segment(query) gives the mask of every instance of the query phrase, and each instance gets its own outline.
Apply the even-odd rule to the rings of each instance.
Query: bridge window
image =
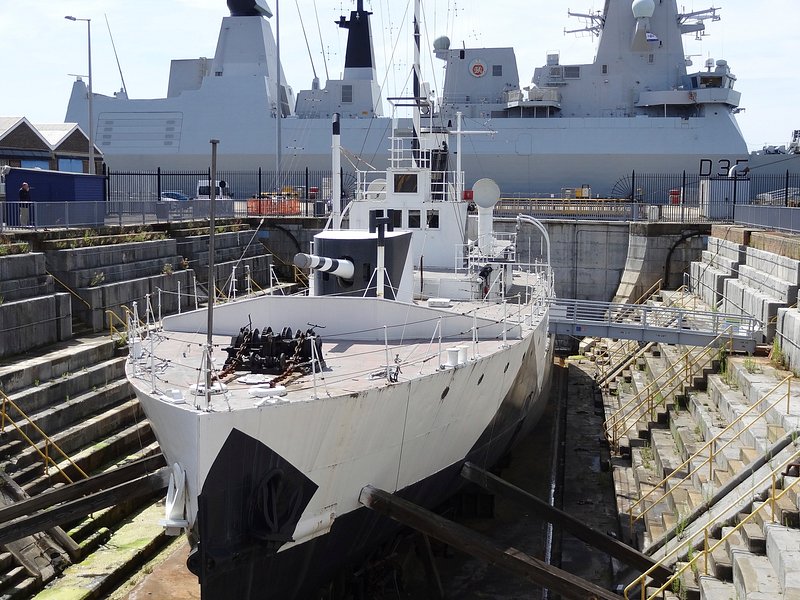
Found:
[[[427,210],[426,215],[426,224],[428,229],[439,229],[439,210]]]
[[[341,103],[353,103],[353,85],[343,85],[341,89]]]
[[[389,216],[392,222],[393,227],[398,228],[402,228],[402,218],[403,214],[402,210],[398,210],[389,210]]]
[[[408,217],[408,229],[419,229],[421,225],[420,216],[420,210],[409,210]]]
[[[397,193],[417,193],[418,189],[417,178],[417,174],[413,173],[394,174],[394,191]]]
[[[580,78],[580,66],[565,66],[563,71],[563,75],[565,79],[576,79]]]
[[[492,75],[496,77],[500,77],[503,73],[503,69],[502,65],[493,65],[492,68]]]

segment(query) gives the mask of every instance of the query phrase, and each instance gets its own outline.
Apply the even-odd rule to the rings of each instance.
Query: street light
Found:
[[[88,133],[89,141],[89,174],[95,175],[94,141],[93,112],[92,74],[91,31],[91,19],[83,18],[77,18],[73,16],[65,16],[65,19],[72,21],[83,21],[87,23],[88,68],[88,111],[89,129]]]

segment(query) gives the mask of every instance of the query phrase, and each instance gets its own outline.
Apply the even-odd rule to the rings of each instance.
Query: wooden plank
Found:
[[[521,489],[482,469],[471,463],[466,463],[462,469],[461,476],[492,492],[500,494],[518,503],[535,511],[536,515],[554,524],[560,525],[563,529],[579,539],[623,562],[644,572],[657,565],[657,561],[614,538],[592,528],[579,520]],[[650,576],[660,583],[666,582],[672,575],[672,571],[664,566],[658,566]]]
[[[21,501],[0,509],[0,524],[62,503],[76,499],[99,490],[106,489],[143,476],[156,470],[164,465],[164,459],[162,453],[153,456],[138,460],[87,479],[75,482]]]
[[[47,530],[53,527],[77,518],[85,516],[97,510],[111,506],[123,501],[134,499],[152,494],[158,491],[166,489],[170,474],[170,468],[164,467],[155,473],[81,498],[76,499],[38,513],[0,526],[0,544],[4,544],[31,534]]]
[[[361,491],[359,500],[365,506],[452,546],[464,552],[493,564],[549,589],[565,598],[576,600],[620,600],[621,597],[592,583],[552,566],[511,547],[501,546],[489,538],[470,529],[454,523],[408,501],[371,486],[366,486]]]

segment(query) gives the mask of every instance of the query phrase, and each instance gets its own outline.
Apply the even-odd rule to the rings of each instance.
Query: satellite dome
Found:
[[[481,208],[491,208],[496,205],[500,198],[500,188],[494,180],[487,178],[482,178],[475,182],[473,186],[473,199],[476,205]]]
[[[633,0],[632,7],[633,16],[637,19],[646,18],[650,18],[653,16],[655,9],[655,0]]]
[[[434,50],[449,50],[451,42],[448,36],[441,36],[434,40],[433,44]]]

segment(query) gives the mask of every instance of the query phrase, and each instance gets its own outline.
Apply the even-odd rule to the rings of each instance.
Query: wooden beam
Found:
[[[100,490],[105,489],[139,478],[155,471],[165,464],[163,455],[159,454],[132,462],[128,464],[71,484],[65,485],[58,488],[18,502],[0,509],[0,524],[69,501],[77,499]]]
[[[534,511],[536,516],[559,526],[577,538],[621,561],[644,572],[657,565],[657,561],[612,537],[588,526],[583,522],[504,480],[468,462],[464,466],[461,473],[462,477],[479,485],[489,491],[500,494],[525,507]],[[672,570],[662,565],[657,568],[651,573],[651,577],[660,583],[666,582],[672,575]]]
[[[408,501],[371,486],[366,486],[361,491],[359,501],[365,506],[452,546],[466,553],[518,575],[530,581],[545,587],[565,598],[576,600],[621,600],[619,596],[592,583],[552,566],[511,547],[503,547],[489,538],[437,515]]]
[[[63,504],[0,526],[0,545],[39,532],[43,531],[77,518],[85,516],[97,510],[118,504],[123,501],[139,498],[166,489],[170,474],[170,468],[164,467],[158,471],[136,480],[127,482]]]

